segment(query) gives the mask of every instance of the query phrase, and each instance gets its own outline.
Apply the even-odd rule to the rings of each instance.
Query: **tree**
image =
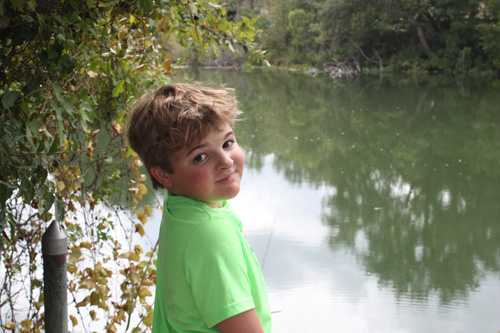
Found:
[[[315,34],[313,22],[314,22],[314,14],[307,12],[303,9],[294,9],[288,13],[288,30],[290,33],[292,52],[291,58],[298,63],[304,62],[308,60],[311,61],[312,55],[316,52],[315,39]]]
[[[406,72],[415,71],[456,75],[468,73],[472,71],[498,74],[499,50],[496,41],[499,37],[499,6],[497,1],[468,0],[452,1],[447,0],[429,1],[404,0],[400,1],[362,1],[326,0],[304,1],[274,1],[268,16],[270,22],[264,36],[264,44],[270,48],[271,60],[284,58],[296,63],[306,62],[310,64],[354,60],[367,67],[391,68]],[[285,47],[290,42],[292,49]],[[294,22],[289,22],[290,18],[296,18]]]

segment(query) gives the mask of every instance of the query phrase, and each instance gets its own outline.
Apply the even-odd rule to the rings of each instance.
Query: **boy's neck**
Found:
[[[213,208],[221,208],[222,206],[222,202],[220,201],[217,201],[213,202],[207,202],[207,205]]]

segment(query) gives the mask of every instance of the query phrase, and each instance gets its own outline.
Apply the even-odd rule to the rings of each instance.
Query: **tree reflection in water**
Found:
[[[368,82],[339,83],[284,73],[200,73],[196,80],[224,83],[236,89],[245,120],[239,124],[240,140],[247,150],[249,166],[258,169],[263,166],[263,157],[272,153],[275,168],[284,174],[290,182],[330,186],[335,189],[334,194],[324,200],[323,221],[331,227],[330,246],[350,248],[370,274],[377,276],[380,284],[393,288],[399,296],[420,300],[426,299],[431,293],[437,293],[444,304],[463,299],[478,286],[485,271],[500,272],[500,144],[500,114],[493,108],[500,103],[498,94],[486,89],[459,90],[451,88],[405,86],[397,88]]]

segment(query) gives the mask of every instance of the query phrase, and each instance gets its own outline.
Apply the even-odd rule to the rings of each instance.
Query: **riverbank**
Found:
[[[489,86],[495,86],[500,87],[500,77],[496,77],[492,71],[479,71],[473,72],[468,75],[453,75],[441,73],[431,73],[416,69],[404,71],[398,70],[391,66],[388,66],[381,69],[377,67],[363,67],[354,75],[347,76],[337,75],[330,75],[328,69],[307,65],[298,65],[294,64],[263,66],[257,66],[245,63],[241,66],[235,64],[222,66],[212,65],[202,65],[198,67],[200,69],[230,71],[238,71],[249,72],[253,71],[270,72],[285,72],[305,75],[320,79],[327,79],[339,83],[355,80],[375,80],[381,83],[392,85],[411,85],[434,86],[456,86],[462,89],[469,88],[479,89]],[[188,65],[173,65],[174,72],[178,70],[187,70],[196,72],[195,67]]]

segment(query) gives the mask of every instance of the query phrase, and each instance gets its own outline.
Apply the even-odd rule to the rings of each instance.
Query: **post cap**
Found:
[[[64,255],[68,253],[67,244],[67,239],[65,234],[61,228],[57,220],[54,220],[45,232],[42,237],[42,253],[45,255]]]

